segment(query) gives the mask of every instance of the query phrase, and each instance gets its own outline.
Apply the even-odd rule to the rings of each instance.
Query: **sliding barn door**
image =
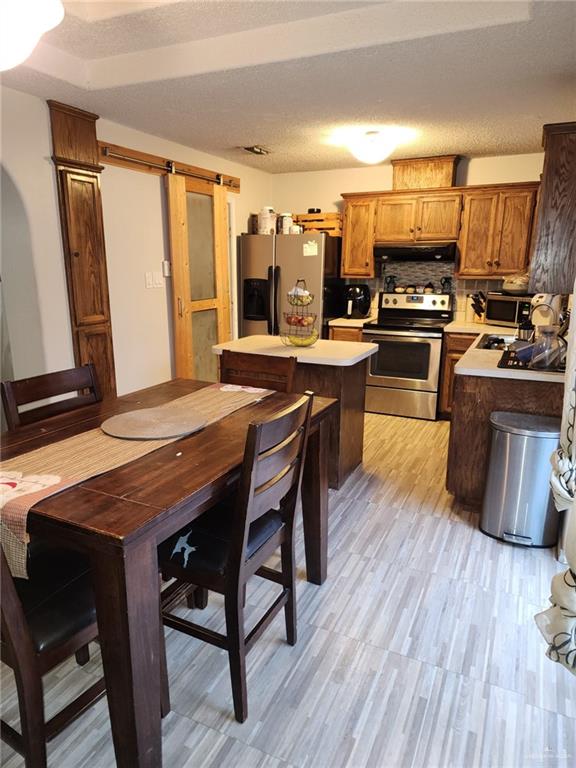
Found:
[[[216,381],[218,373],[216,356],[211,352],[212,345],[230,339],[230,296],[228,266],[228,220],[226,191],[224,187],[170,173],[166,178],[172,270],[172,297],[175,356],[175,375],[179,377]]]

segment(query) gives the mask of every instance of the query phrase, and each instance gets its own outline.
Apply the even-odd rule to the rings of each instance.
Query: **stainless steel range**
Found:
[[[378,344],[378,353],[371,357],[367,378],[365,409],[372,412],[436,420],[443,330],[452,318],[452,296],[448,294],[399,294],[381,292],[379,296],[378,322],[366,323],[363,328],[363,341]]]

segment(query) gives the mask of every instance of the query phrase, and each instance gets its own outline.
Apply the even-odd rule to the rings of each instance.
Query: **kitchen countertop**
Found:
[[[492,378],[500,378],[520,380],[537,381],[552,383],[564,383],[565,373],[541,371],[528,369],[515,370],[498,368],[497,365],[502,355],[502,350],[495,350],[477,349],[480,335],[457,363],[454,370],[457,375],[462,375]],[[484,326],[484,333],[491,333],[494,326]],[[514,329],[508,328],[508,335],[513,335]],[[502,332],[497,330],[496,334]]]
[[[279,336],[253,335],[215,345],[211,349],[216,354],[221,354],[223,349],[250,354],[257,354],[287,357],[296,357],[298,363],[304,363],[344,367],[352,366],[376,353],[378,348],[376,344],[360,342],[337,341],[320,339],[311,347],[305,347],[285,346]]]
[[[479,323],[462,321],[455,320],[446,325],[444,329],[445,333],[485,334],[514,335],[516,328]]]
[[[350,318],[342,317],[331,320],[328,323],[329,326],[358,328],[362,328],[365,323],[371,322],[377,319],[377,313],[374,313],[364,318]]]

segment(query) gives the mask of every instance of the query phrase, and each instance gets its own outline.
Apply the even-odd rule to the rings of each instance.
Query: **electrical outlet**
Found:
[[[147,271],[145,274],[145,285],[146,289],[150,289],[153,288],[153,284],[154,280],[152,272]]]

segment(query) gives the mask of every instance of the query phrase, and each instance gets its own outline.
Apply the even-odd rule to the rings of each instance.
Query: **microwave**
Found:
[[[526,321],[530,321],[531,307],[531,295],[514,296],[496,292],[488,292],[486,300],[485,322],[490,324],[515,327]]]

